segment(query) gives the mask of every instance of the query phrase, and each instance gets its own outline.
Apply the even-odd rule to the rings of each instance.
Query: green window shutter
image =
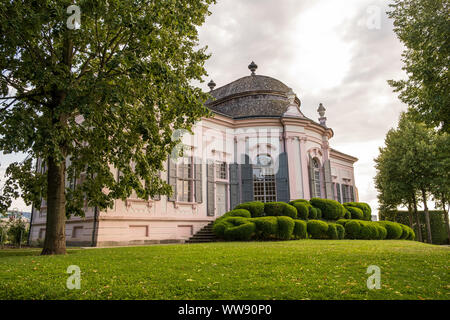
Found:
[[[172,188],[173,193],[172,194],[168,199],[170,201],[176,201],[177,197],[177,165],[175,161],[169,156],[168,165],[168,183]]]
[[[238,205],[240,202],[240,195],[239,180],[238,171],[239,165],[236,163],[232,163],[230,165],[229,163],[229,168],[230,190],[230,203],[231,209]]]
[[[326,160],[324,164],[324,172],[326,196],[327,199],[333,199],[334,197],[333,189],[332,186],[331,167],[330,160]]]
[[[242,202],[249,202],[254,200],[253,176],[253,166],[254,165],[250,164],[250,159],[248,155],[245,155],[245,159],[244,164],[240,164],[241,172],[242,196]]]
[[[341,195],[341,191],[340,189],[341,187],[339,183],[337,183],[336,186],[337,197],[337,201],[340,203],[342,203]]]
[[[344,203],[349,202],[347,196],[347,186],[343,184],[341,185],[342,191],[343,204]]]
[[[350,186],[350,201],[353,202],[355,201],[355,197],[354,190],[353,186]]]
[[[278,169],[276,173],[276,191],[277,201],[285,202],[289,202],[290,198],[289,191],[289,184],[288,163],[287,154],[288,153],[284,152],[279,154],[276,169]]]
[[[194,172],[195,196],[195,200],[198,204],[203,202],[202,183],[202,166],[201,159],[199,158],[195,158],[194,166],[195,170]]]
[[[214,175],[215,167],[214,163],[208,163],[207,166],[207,216],[214,216],[215,214],[215,186]]]

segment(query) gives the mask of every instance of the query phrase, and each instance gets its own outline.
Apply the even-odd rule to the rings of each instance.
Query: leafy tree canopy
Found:
[[[66,170],[68,182],[77,179],[83,172],[82,183],[70,189],[66,180],[66,207],[68,213],[81,214],[86,198],[90,207],[105,208],[112,205],[114,199],[128,197],[134,189],[139,197],[146,198],[170,191],[170,187],[159,178],[158,172],[176,141],[172,141],[173,129],[189,129],[200,117],[208,115],[203,103],[207,98],[206,94],[191,84],[193,80],[201,80],[206,73],[203,66],[208,56],[203,48],[198,48],[197,27],[203,23],[209,6],[215,0],[139,0],[77,1],[81,14],[81,26],[76,29],[68,29],[67,20],[73,13],[66,10],[74,2],[67,0],[50,0],[46,1],[2,1],[0,5],[0,148],[4,153],[23,152],[30,155],[23,163],[13,163],[7,170],[8,180],[0,197],[0,205],[4,211],[10,204],[11,198],[22,195],[26,203],[39,207],[41,196],[47,198],[49,164],[47,172],[35,172],[32,159],[40,158]],[[120,181],[111,171],[111,166],[121,171]]]
[[[390,6],[392,10],[388,14],[393,20],[395,33],[406,48],[403,53],[404,70],[407,74],[407,80],[389,81],[395,92],[400,92],[399,98],[409,106],[418,119],[425,121],[428,125],[439,127],[446,132],[450,132],[450,87],[448,66],[450,65],[450,21],[449,0],[395,0]]]

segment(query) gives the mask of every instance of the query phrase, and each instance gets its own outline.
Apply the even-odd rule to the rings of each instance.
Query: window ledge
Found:
[[[151,208],[153,206],[154,202],[155,201],[150,199],[148,200],[136,198],[128,198],[125,200],[125,204],[127,208],[130,208],[133,202],[134,203],[146,203],[149,208]]]
[[[179,208],[180,205],[188,205],[192,206],[192,209],[196,209],[198,204],[199,203],[194,202],[178,201],[174,201],[174,208]]]

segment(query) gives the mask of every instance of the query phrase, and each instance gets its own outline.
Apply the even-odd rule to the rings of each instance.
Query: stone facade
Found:
[[[285,84],[273,78],[253,74],[211,91],[214,100],[208,101],[207,105],[214,113],[213,117],[204,119],[195,126],[193,135],[184,135],[182,141],[187,150],[184,159],[168,159],[161,177],[170,183],[175,190],[174,197],[161,196],[155,199],[145,200],[132,196],[125,201],[116,200],[113,209],[98,211],[93,208],[85,208],[85,218],[73,217],[66,222],[67,245],[103,246],[183,242],[207,224],[239,203],[253,200],[270,201],[287,201],[295,199],[317,197],[335,199],[341,202],[358,200],[353,167],[357,159],[331,148],[329,142],[333,135],[332,129],[326,127],[325,119],[321,113],[320,124],[305,117],[301,111],[301,101]],[[40,211],[33,210],[30,240],[34,242],[45,237],[45,202]]]

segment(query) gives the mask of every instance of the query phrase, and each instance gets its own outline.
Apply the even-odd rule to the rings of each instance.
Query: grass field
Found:
[[[429,245],[411,241],[301,240],[282,242],[249,242],[219,243],[95,249],[70,249],[66,256],[39,256],[39,249],[0,250],[0,299],[295,299],[450,299],[450,248]],[[78,265],[81,270],[81,289],[70,290],[65,287],[68,276],[66,272],[68,265]],[[381,289],[369,290],[365,284],[369,276],[366,272],[368,265],[378,265],[381,270]]]

